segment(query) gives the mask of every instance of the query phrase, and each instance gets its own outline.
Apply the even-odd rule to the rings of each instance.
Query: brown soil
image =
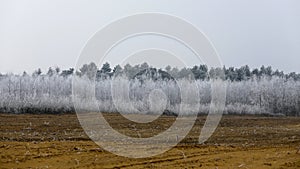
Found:
[[[246,168],[300,168],[300,117],[266,117],[244,116],[224,116],[216,131],[213,135],[205,144],[201,145],[197,144],[198,139],[202,125],[205,121],[205,116],[199,117],[189,135],[177,146],[164,154],[150,158],[142,159],[131,159],[114,155],[104,150],[90,140],[86,135],[80,126],[75,114],[61,115],[16,115],[0,114],[0,168],[215,168]],[[138,138],[136,130],[140,130],[142,137],[149,137],[163,131],[171,125],[175,118],[164,116],[150,124],[133,124],[116,114],[104,114],[111,126],[121,133]]]

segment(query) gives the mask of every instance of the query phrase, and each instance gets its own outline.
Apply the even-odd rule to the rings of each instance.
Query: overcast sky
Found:
[[[58,66],[64,69],[74,67],[81,50],[91,36],[102,27],[119,18],[133,14],[147,12],[156,12],[174,15],[184,19],[193,24],[205,33],[215,46],[223,63],[227,66],[241,66],[247,64],[251,67],[259,67],[263,65],[269,65],[287,72],[295,71],[300,73],[300,0],[217,0],[209,0],[205,1],[195,0],[161,0],[157,1],[149,0],[101,0],[97,1],[77,0],[0,0],[0,73],[9,72],[20,73],[24,70],[31,72],[38,67],[45,71],[49,66]]]

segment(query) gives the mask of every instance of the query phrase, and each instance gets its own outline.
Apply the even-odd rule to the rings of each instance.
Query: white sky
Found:
[[[157,1],[149,0],[101,0],[97,1],[77,0],[0,0],[0,73],[9,72],[20,73],[24,70],[31,72],[38,67],[45,71],[49,66],[58,66],[64,69],[74,67],[81,50],[89,38],[102,27],[119,18],[133,14],[147,12],[157,12],[170,14],[183,18],[196,26],[205,33],[215,46],[225,66],[241,66],[247,64],[251,67],[259,67],[264,64],[289,72],[293,71],[300,72],[300,0],[294,0],[217,0],[208,0],[204,1],[196,0],[161,0]]]

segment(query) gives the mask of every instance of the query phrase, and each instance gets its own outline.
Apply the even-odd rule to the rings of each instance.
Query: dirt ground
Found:
[[[163,154],[151,158],[139,159],[131,159],[114,155],[102,149],[88,138],[80,126],[75,114],[59,115],[18,115],[0,114],[0,168],[101,168],[211,168],[215,169],[228,168],[254,169],[273,168],[300,168],[300,117],[266,117],[244,116],[223,116],[222,120],[213,136],[204,144],[200,145],[197,143],[200,131],[205,121],[205,116],[198,117],[195,125],[189,134],[179,145]],[[142,137],[149,137],[163,131],[171,125],[176,118],[164,116],[149,124],[133,124],[116,114],[105,114],[106,119],[109,121],[110,125],[121,133],[134,137],[138,137],[135,129],[141,130]]]

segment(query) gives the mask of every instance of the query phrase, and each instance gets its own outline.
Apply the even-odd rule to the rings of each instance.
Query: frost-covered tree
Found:
[[[36,77],[41,75],[42,73],[41,69],[39,68],[36,70],[35,70],[33,74],[31,75],[35,77]]]
[[[93,63],[88,64],[84,64],[80,69],[79,75],[82,76],[86,76],[87,78],[93,80],[91,79],[95,78],[97,71],[98,68],[97,68],[96,64],[92,62]]]
[[[64,70],[61,72],[61,76],[66,77],[73,75],[74,71],[74,68],[70,68],[69,70]]]
[[[211,100],[211,82],[217,79],[222,79],[227,86],[226,107],[224,113],[231,114],[262,114],[292,116],[299,116],[300,108],[300,81],[299,74],[295,73],[291,73],[285,74],[280,71],[272,71],[271,67],[250,70],[246,65],[240,68],[228,67],[230,68],[212,68],[209,72],[205,65],[195,66],[192,68],[184,68],[180,70],[169,67],[166,72],[160,69],[152,68],[144,64],[135,66],[127,65],[123,68],[118,64],[111,73],[110,66],[103,66],[99,71],[94,63],[90,63],[82,66],[75,75],[75,69],[64,70],[61,72],[50,68],[46,74],[42,74],[40,69],[34,72],[32,76],[25,73],[21,75],[8,74],[0,75],[0,112],[21,113],[51,113],[74,112],[73,102],[72,97],[77,99],[77,103],[82,110],[91,111],[98,111],[92,104],[94,95],[101,111],[110,112],[123,111],[127,113],[158,113],[150,110],[159,110],[161,104],[154,105],[149,102],[149,95],[153,96],[160,96],[150,92],[160,90],[165,94],[167,100],[165,109],[177,113],[179,109],[182,98],[195,93],[191,86],[195,83],[198,87],[200,98],[200,109],[196,109],[194,100],[187,98],[188,102],[184,109],[187,113],[208,113]],[[112,74],[106,78],[95,81],[93,81],[97,71]],[[73,97],[72,88],[72,80],[76,82],[76,88],[79,92]],[[163,97],[156,97],[154,103],[164,103]],[[195,75],[196,80],[189,77]],[[95,87],[95,93],[92,92],[93,87]]]
[[[120,65],[116,65],[113,70],[113,76],[117,77],[118,76],[122,75],[123,73],[123,69]]]

